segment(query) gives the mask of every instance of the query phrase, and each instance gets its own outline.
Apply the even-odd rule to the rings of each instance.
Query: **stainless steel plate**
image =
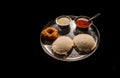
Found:
[[[87,31],[85,31],[85,32],[77,28],[76,27],[75,23],[74,22],[75,18],[79,16],[70,15],[66,15],[69,16],[72,20],[70,24],[70,27],[67,31],[67,32],[60,29],[58,25],[56,24],[55,19],[49,22],[48,23],[43,29],[43,30],[48,27],[50,27],[48,26],[54,27],[59,30],[59,36],[67,36],[71,38],[72,39],[78,34],[84,33],[89,34],[94,38],[97,44],[96,48],[91,52],[88,54],[79,54],[73,47],[71,54],[65,58],[66,59],[56,57],[53,53],[51,47],[53,46],[45,44],[44,44],[42,39],[41,38],[41,32],[40,35],[40,43],[44,51],[50,56],[58,60],[65,61],[75,61],[82,60],[90,56],[95,52],[99,45],[100,39],[100,34],[97,28],[93,23],[92,26],[89,27]]]

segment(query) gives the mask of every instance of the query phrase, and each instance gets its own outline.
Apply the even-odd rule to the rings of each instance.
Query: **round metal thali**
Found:
[[[48,27],[52,27],[56,28],[59,32],[59,36],[58,37],[62,36],[66,36],[72,39],[77,35],[80,34],[84,33],[87,34],[91,35],[94,39],[96,43],[96,46],[94,50],[88,54],[80,54],[73,48],[70,54],[65,58],[60,58],[54,55],[52,51],[52,47],[51,49],[52,45],[52,43],[50,44],[44,44],[44,43],[41,37],[41,32],[40,35],[40,43],[45,53],[46,53],[50,56],[58,60],[65,61],[75,61],[82,60],[90,56],[95,52],[99,45],[100,39],[100,35],[99,31],[96,26],[95,24],[94,26],[94,22],[87,30],[88,31],[83,31],[77,28],[75,23],[75,19],[79,16],[69,15],[65,15],[68,16],[71,18],[71,21],[68,29],[64,31],[65,30],[61,30],[61,29],[56,22],[56,19],[55,19],[51,21],[46,24],[42,31],[46,28]]]

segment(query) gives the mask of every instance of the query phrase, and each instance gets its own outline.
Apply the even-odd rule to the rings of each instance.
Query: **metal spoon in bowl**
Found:
[[[99,16],[101,13],[97,13],[97,14],[90,18],[88,21],[90,21]]]

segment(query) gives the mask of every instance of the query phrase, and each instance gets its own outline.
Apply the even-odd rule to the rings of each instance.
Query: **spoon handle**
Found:
[[[91,20],[95,18],[101,14],[102,13],[98,13],[91,18],[88,20]]]

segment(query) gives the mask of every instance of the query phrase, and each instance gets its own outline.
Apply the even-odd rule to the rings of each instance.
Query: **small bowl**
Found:
[[[56,24],[61,27],[63,27],[61,28],[65,27],[69,26],[71,22],[71,18],[68,16],[63,15],[56,18]]]
[[[89,22],[90,17],[86,16],[78,16],[74,21],[77,27],[82,29],[86,29],[90,27],[93,23],[93,21],[91,19]]]
[[[57,17],[55,21],[56,21],[57,26],[58,24],[59,29],[57,30],[59,30],[59,34],[62,35],[68,34],[70,31],[70,24],[72,20],[69,16],[63,15],[58,17]]]

